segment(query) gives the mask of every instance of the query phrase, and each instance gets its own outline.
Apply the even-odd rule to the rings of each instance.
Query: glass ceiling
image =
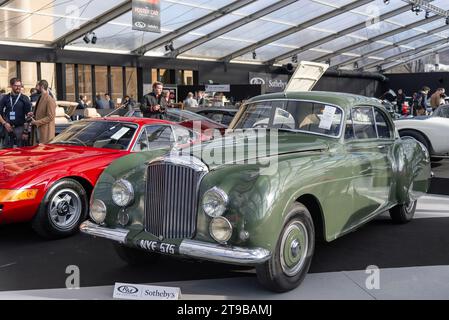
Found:
[[[174,48],[182,50],[178,58],[222,60],[231,58],[231,62],[252,63],[265,63],[272,60],[280,64],[291,63],[294,55],[298,60],[327,61],[333,66],[352,68],[355,62],[361,67],[375,68],[377,64],[393,64],[401,59],[395,56],[410,56],[429,45],[448,38],[449,32],[444,17],[412,28],[407,26],[425,20],[425,11],[417,15],[407,8],[408,1],[392,0],[386,5],[383,0],[300,0],[296,1],[264,0],[249,1],[248,5],[224,15],[219,10],[239,1],[235,0],[161,0],[161,33],[149,33],[132,30],[132,17],[130,11],[92,30],[98,38],[97,44],[86,44],[81,37],[66,45],[65,49],[130,53],[157,40],[164,39],[164,44],[147,52],[147,56],[170,56],[170,52],[166,52],[165,45],[172,41]],[[56,46],[55,41],[67,37],[80,27],[91,22],[117,6],[130,2],[122,0],[10,0],[0,7],[0,40],[4,45],[22,43],[43,46]],[[193,30],[185,30],[192,23],[212,14],[214,18]],[[434,0],[431,4],[449,11],[449,0]],[[275,10],[269,10],[257,19],[251,16],[276,4],[283,5]],[[240,26],[227,32],[221,29],[244,19]],[[352,4],[352,10],[343,12],[334,11]],[[395,10],[398,12],[385,19],[378,18]],[[219,36],[205,38],[211,33],[219,30]],[[200,39],[194,46],[184,47]],[[353,26],[363,26],[349,31]],[[175,33],[176,37],[166,37]],[[399,46],[391,47],[399,42]]]

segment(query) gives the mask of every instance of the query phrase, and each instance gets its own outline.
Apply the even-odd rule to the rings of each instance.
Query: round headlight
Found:
[[[125,180],[122,179],[117,181],[113,184],[112,191],[112,198],[115,204],[121,207],[125,207],[132,203],[134,199],[134,190],[132,185],[129,181]]]
[[[90,212],[90,216],[93,221],[98,224],[102,224],[105,221],[107,212],[107,208],[104,202],[100,200],[94,200],[92,204],[91,205]]]
[[[222,216],[226,210],[228,202],[228,196],[224,191],[220,189],[215,187],[216,188],[211,189],[204,194],[202,202],[202,206],[205,213],[210,217],[214,218]]]
[[[215,240],[220,243],[225,243],[231,239],[233,231],[233,228],[231,224],[226,218],[222,217],[218,217],[213,219],[210,224],[210,233],[214,240]]]

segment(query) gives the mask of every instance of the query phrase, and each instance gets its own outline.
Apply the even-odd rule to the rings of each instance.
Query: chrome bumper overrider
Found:
[[[271,258],[271,254],[268,250],[261,248],[256,248],[250,249],[235,247],[228,247],[216,244],[184,239],[179,247],[179,254],[193,258],[194,258],[231,264],[246,265],[255,265],[264,263]],[[88,234],[92,236],[100,237],[116,241],[122,244],[126,242],[126,238],[129,232],[128,230],[120,229],[111,229],[105,228],[86,220],[80,227],[81,232]]]
[[[264,263],[271,258],[271,254],[268,250],[261,248],[254,248],[250,249],[235,247],[228,247],[216,244],[209,243],[190,240],[183,240],[179,249],[181,254],[189,257],[224,263],[243,265],[255,265]]]
[[[85,221],[87,222],[82,223],[80,227],[80,231],[84,233],[92,236],[104,238],[118,242],[122,244],[126,242],[126,237],[130,231],[123,229],[110,229],[102,227],[89,221]]]

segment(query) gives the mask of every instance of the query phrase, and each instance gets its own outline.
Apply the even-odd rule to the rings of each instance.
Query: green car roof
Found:
[[[277,100],[281,99],[302,100],[308,100],[315,101],[337,105],[345,109],[354,105],[374,105],[382,107],[381,103],[378,99],[365,97],[365,96],[344,93],[330,92],[314,91],[309,92],[297,92],[281,93],[269,94],[258,96],[253,98],[248,102],[254,102],[266,100]]]

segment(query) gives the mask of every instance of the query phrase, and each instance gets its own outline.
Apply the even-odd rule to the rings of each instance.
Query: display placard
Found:
[[[181,292],[180,288],[166,287],[155,286],[141,285],[121,283],[116,283],[114,288],[113,299],[139,300],[179,300],[181,297]]]

